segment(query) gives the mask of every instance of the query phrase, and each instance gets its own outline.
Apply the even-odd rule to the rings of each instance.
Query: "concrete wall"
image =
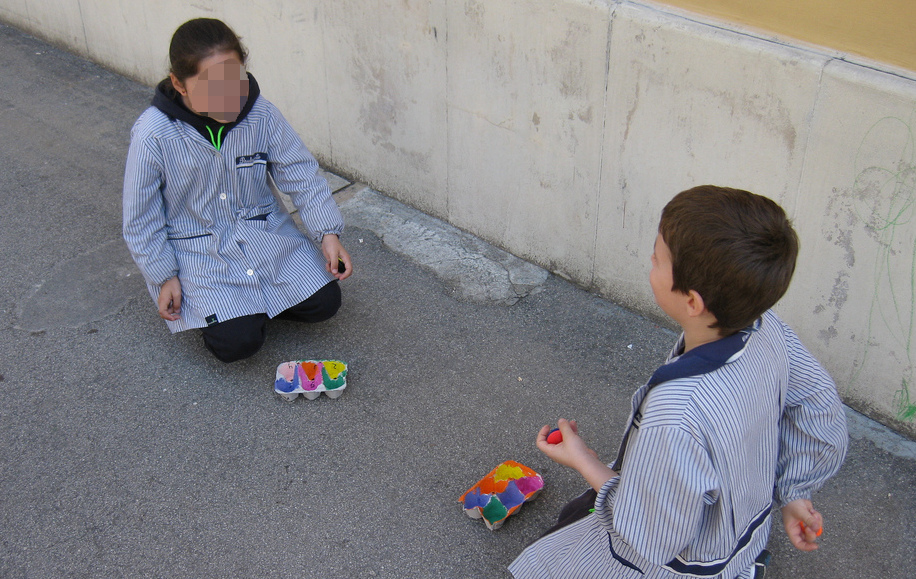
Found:
[[[0,0],[1,19],[150,84],[165,76],[167,44],[174,28],[188,18],[204,15],[223,18],[238,31],[251,51],[250,70],[258,77],[264,94],[283,109],[322,163],[633,308],[658,316],[646,278],[660,208],[678,191],[705,182],[744,188],[773,197],[793,216],[802,241],[799,270],[779,310],[834,375],[848,404],[913,437],[916,433],[913,333],[916,326],[916,165],[913,130],[916,125],[916,75],[825,50],[791,46],[646,2],[567,0],[313,0],[158,2],[63,0]]]

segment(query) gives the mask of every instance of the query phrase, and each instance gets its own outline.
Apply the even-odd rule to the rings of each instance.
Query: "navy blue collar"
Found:
[[[710,343],[704,344],[693,349],[657,369],[647,383],[651,387],[670,380],[704,374],[714,371],[736,358],[744,348],[751,334],[761,326],[762,320],[758,319],[751,325],[733,334]],[[679,341],[679,348],[683,347],[682,341]]]
[[[740,356],[744,349],[751,334],[762,326],[762,317],[746,328],[727,337],[697,347],[658,368],[647,383],[633,395],[633,415],[627,427],[616,459],[611,468],[617,473],[621,471],[632,428],[640,419],[640,407],[651,389],[656,385],[674,379],[696,376],[714,371]],[[676,351],[683,350],[683,335],[676,346]]]

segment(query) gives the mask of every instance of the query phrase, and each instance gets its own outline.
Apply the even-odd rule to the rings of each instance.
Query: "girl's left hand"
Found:
[[[327,234],[323,236],[321,244],[322,253],[326,259],[326,270],[339,280],[347,279],[353,272],[351,258],[340,242],[337,234]],[[344,264],[345,271],[340,272],[338,268],[338,260]]]

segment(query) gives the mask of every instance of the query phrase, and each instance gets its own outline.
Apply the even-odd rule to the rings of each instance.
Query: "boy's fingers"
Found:
[[[798,525],[792,525],[787,529],[789,538],[794,547],[802,551],[812,551],[818,549],[817,537],[822,533],[822,527],[815,527],[813,524],[814,519],[810,519],[812,522],[812,526],[808,526],[802,521],[798,521]]]
[[[545,441],[550,430],[550,426],[545,424],[538,432],[536,439],[538,441],[544,440]]]
[[[823,530],[823,518],[821,514],[817,511],[813,509],[813,515],[810,521],[809,526],[814,529],[817,535],[819,536]]]
[[[805,539],[810,542],[815,542],[817,539],[823,532],[823,528],[820,522],[814,517],[812,517],[804,522],[800,522],[800,526]]]
[[[576,436],[578,433],[577,425],[575,420],[570,421],[560,418],[557,423],[557,426],[561,432],[565,437],[571,434]]]

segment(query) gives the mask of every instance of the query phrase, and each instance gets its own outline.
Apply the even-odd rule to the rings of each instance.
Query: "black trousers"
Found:
[[[590,488],[585,491],[585,492],[568,503],[562,508],[556,524],[545,532],[542,537],[554,532],[583,518],[593,511],[597,496],[597,492]]]
[[[205,347],[219,360],[229,363],[247,358],[258,352],[265,342],[267,314],[261,313],[233,318],[201,329]],[[281,313],[275,318],[308,323],[324,321],[334,316],[341,305],[341,293],[337,279],[333,280],[302,302]]]

